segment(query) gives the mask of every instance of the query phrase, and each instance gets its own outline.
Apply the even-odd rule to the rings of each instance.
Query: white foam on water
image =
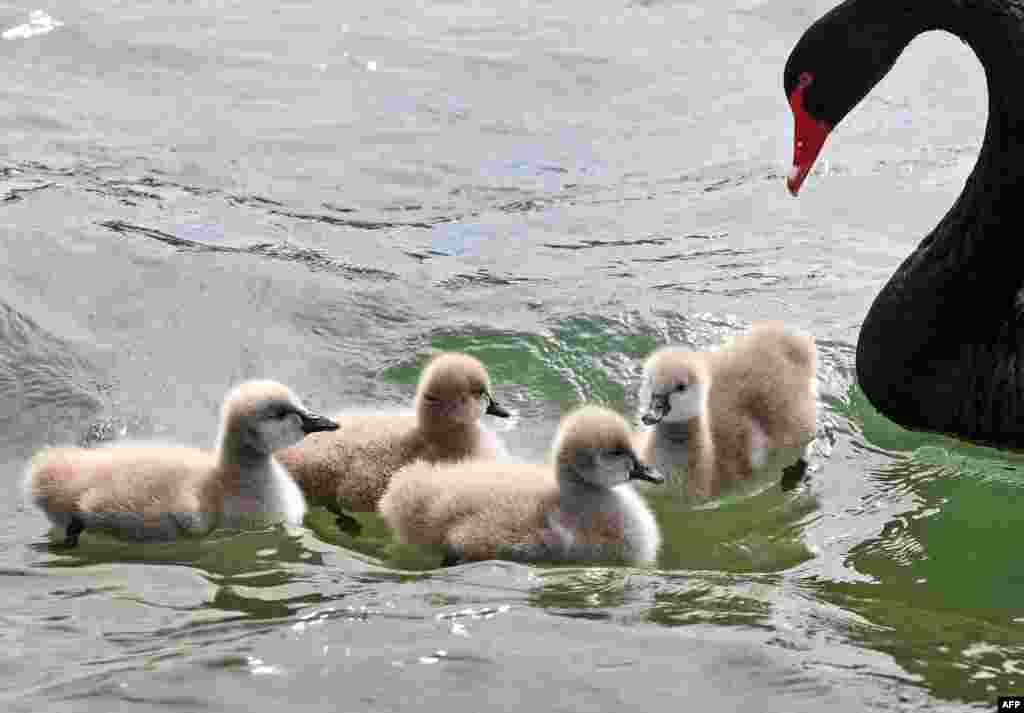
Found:
[[[29,22],[24,24],[12,27],[0,33],[0,37],[6,40],[25,39],[35,36],[48,33],[65,24],[55,19],[42,10],[33,10],[30,15]]]

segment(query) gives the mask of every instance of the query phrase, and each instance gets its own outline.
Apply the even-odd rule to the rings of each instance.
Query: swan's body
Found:
[[[889,70],[907,44],[921,32],[940,28],[958,36],[974,50],[986,72],[989,100],[987,128],[978,160],[957,202],[903,263],[876,298],[861,327],[857,350],[857,373],[862,390],[881,413],[907,428],[938,432],[1002,447],[1024,450],[1024,271],[1021,267],[1018,229],[1024,214],[1024,97],[1020,90],[1020,69],[1024,64],[1024,3],[1014,0],[848,0],[815,22],[797,43],[786,64],[783,83],[796,120],[794,167],[788,186],[796,194],[829,133]]]
[[[344,413],[333,416],[340,426],[339,432],[313,435],[294,447],[278,452],[276,456],[298,482],[311,503],[358,512],[374,511],[394,472],[417,459],[429,462],[452,462],[471,458],[496,459],[505,455],[505,449],[498,437],[478,422],[484,413],[504,417],[510,415],[493,398],[489,376],[484,366],[476,359],[465,354],[445,353],[434,358],[423,372],[418,386],[413,412],[382,412]]]
[[[711,352],[697,352],[675,347],[662,348],[650,356],[645,364],[641,401],[644,423],[655,427],[637,435],[637,449],[642,459],[666,474],[671,487],[681,494],[698,499],[716,496],[724,489],[748,480],[761,469],[777,469],[797,462],[815,435],[817,402],[817,351],[812,337],[794,334],[778,323],[759,323],[728,346]]]
[[[661,477],[640,463],[630,444],[631,431],[623,418],[606,409],[587,405],[564,418],[553,446],[554,464],[540,465],[475,461],[444,465],[417,462],[397,472],[379,505],[382,514],[402,542],[445,547],[450,562],[499,558],[533,562],[624,562],[634,564],[654,564],[661,541],[655,517],[629,483],[632,478],[660,482]]]
[[[296,483],[272,457],[273,450],[301,439],[307,433],[338,428],[332,421],[309,413],[285,386],[269,381],[251,381],[238,386],[225,398],[216,452],[180,446],[136,444],[114,445],[93,449],[63,447],[44,449],[31,460],[24,485],[29,498],[58,527],[66,530],[66,544],[75,545],[82,530],[93,530],[134,541],[164,541],[204,535],[218,527],[237,529],[262,526],[280,521],[301,525],[307,505]]]

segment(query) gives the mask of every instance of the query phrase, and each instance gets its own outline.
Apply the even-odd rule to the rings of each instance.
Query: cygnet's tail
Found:
[[[79,487],[74,481],[74,472],[70,465],[61,457],[63,449],[49,448],[39,452],[28,463],[22,481],[22,496],[24,505],[32,505],[42,510],[55,525],[66,526],[71,517],[75,514]]]

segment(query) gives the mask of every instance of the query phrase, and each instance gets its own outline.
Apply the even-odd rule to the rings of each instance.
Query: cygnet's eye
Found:
[[[679,392],[685,391],[688,385],[684,384],[678,384],[675,390]]]
[[[624,457],[628,455],[628,451],[624,448],[615,448],[609,451],[609,456],[613,458],[620,458]]]

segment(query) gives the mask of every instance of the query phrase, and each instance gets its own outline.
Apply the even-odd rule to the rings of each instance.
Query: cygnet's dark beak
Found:
[[[655,483],[662,483],[666,480],[662,474],[653,468],[644,464],[636,459],[629,475],[630,480],[644,480]]]
[[[655,425],[664,419],[670,410],[669,398],[666,394],[661,396],[652,396],[648,408],[641,416],[641,420],[645,425],[650,426]]]
[[[492,397],[488,397],[489,402],[485,412],[486,414],[503,418],[507,418],[511,416],[511,412],[502,406]]]
[[[308,434],[316,432],[331,431],[339,430],[339,424],[328,418],[308,412],[299,412],[304,433]]]

